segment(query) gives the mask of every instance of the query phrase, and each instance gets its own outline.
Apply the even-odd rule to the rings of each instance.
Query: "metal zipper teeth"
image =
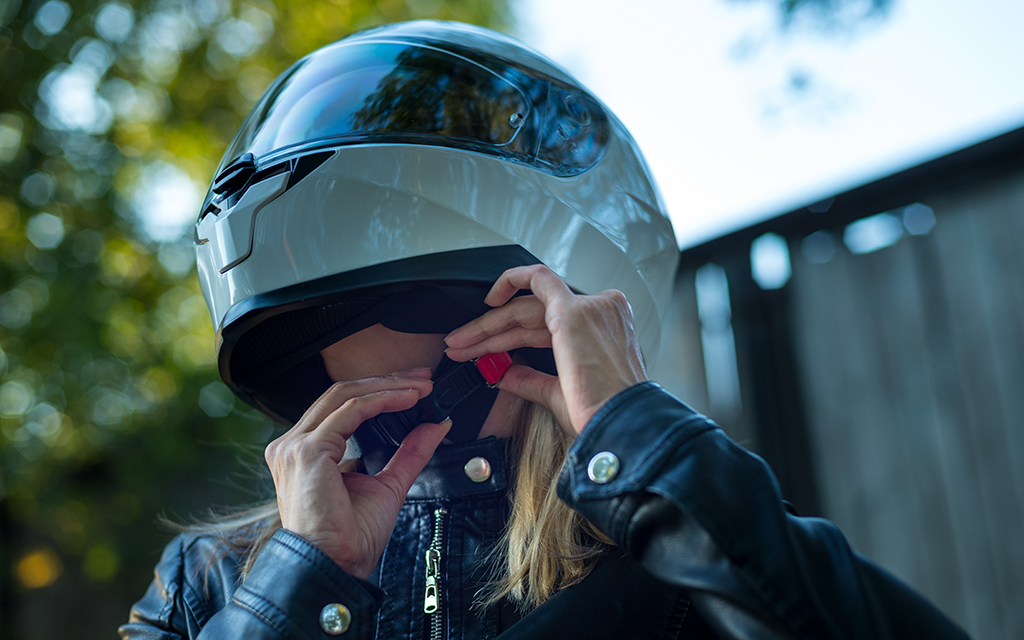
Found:
[[[447,511],[444,507],[437,507],[434,511],[434,534],[430,546],[425,554],[426,564],[426,584],[424,600],[424,612],[428,615],[431,629],[430,636],[431,640],[442,640],[442,605],[440,585],[441,576],[440,571],[441,556],[444,528],[444,517]]]

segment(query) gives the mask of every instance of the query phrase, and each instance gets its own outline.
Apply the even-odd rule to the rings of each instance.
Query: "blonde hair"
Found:
[[[526,611],[538,606],[557,591],[581,581],[613,545],[612,541],[559,499],[557,493],[557,478],[575,437],[560,425],[549,410],[539,405],[520,400],[512,413],[513,443],[518,455],[517,470],[509,520],[499,543],[491,554],[495,564],[495,579],[483,589],[480,600],[481,604],[493,604],[506,595]]]
[[[478,605],[492,605],[507,596],[525,612],[533,609],[559,590],[580,582],[614,544],[587,521],[558,498],[556,485],[559,472],[574,438],[556,420],[550,411],[544,407],[518,399],[509,414],[516,461],[515,487],[511,493],[510,518],[498,543],[491,553],[492,579],[477,595]],[[219,536],[224,553],[235,553],[244,559],[242,578],[250,571],[258,555],[281,525],[276,500],[231,513],[213,513],[208,521],[177,528],[190,532]],[[353,460],[343,464],[342,471],[353,471],[359,461]]]

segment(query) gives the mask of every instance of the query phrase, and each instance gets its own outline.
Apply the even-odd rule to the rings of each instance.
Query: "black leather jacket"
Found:
[[[574,444],[558,481],[559,496],[615,540],[621,550],[604,559],[583,582],[560,592],[522,618],[508,602],[485,608],[473,607],[475,590],[487,580],[489,566],[484,557],[506,523],[508,474],[504,446],[494,438],[440,449],[413,487],[398,518],[394,534],[374,573],[365,581],[348,575],[314,546],[286,530],[277,531],[244,581],[239,581],[238,557],[222,557],[205,571],[216,544],[206,537],[179,537],[169,545],[156,569],[156,579],[120,631],[122,638],[329,638],[318,621],[324,605],[341,602],[353,616],[344,638],[467,638],[926,638],[966,638],[966,634],[915,592],[852,550],[837,528],[825,520],[797,517],[784,507],[774,478],[764,463],[729,440],[715,425],[650,382],[621,392],[601,409]],[[435,617],[424,613],[427,553],[430,548],[440,551],[440,608]],[[588,478],[588,464],[597,453],[613,452],[621,465],[610,481],[599,484]],[[463,472],[464,463],[476,455],[488,459],[494,472],[486,482],[474,483]]]

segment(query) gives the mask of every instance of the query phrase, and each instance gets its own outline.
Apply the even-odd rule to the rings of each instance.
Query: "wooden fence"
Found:
[[[1004,153],[983,172],[974,149],[907,175],[840,196],[813,215],[804,211],[685,254],[674,305],[666,324],[664,346],[654,374],[671,390],[716,419],[740,442],[763,455],[775,467],[785,494],[805,512],[823,515],[838,523],[854,547],[918,589],[978,639],[1024,639],[1024,167]],[[697,273],[708,264],[719,265],[728,277],[729,317],[736,355],[733,370],[740,392],[733,406],[714,406],[715,371],[722,370],[721,326],[709,328]],[[918,202],[934,211],[934,227],[896,227],[895,243],[857,255],[843,243],[844,230],[858,218],[889,210],[887,221],[899,224],[906,205]],[[771,232],[786,238],[792,275],[782,289],[762,291],[751,276],[750,239]],[[968,160],[973,173],[954,181],[943,176]],[[1024,158],[1020,133],[1010,141]],[[831,242],[831,255],[819,249]],[[1005,140],[987,150],[1006,148]]]

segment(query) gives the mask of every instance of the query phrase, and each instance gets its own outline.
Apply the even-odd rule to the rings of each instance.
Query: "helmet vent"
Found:
[[[266,168],[258,170],[252,154],[246,154],[224,169],[217,177],[211,190],[217,197],[208,199],[207,205],[200,214],[199,221],[211,212],[215,214],[236,204],[250,187],[278,174],[291,172],[285,190],[292,187],[330,158],[336,152],[332,151],[311,154],[277,163]]]
[[[325,162],[337,152],[332,150],[324,152],[310,154],[302,156],[292,161],[293,164],[288,184],[286,190],[292,187]]]
[[[215,178],[212,188],[213,192],[222,196],[235,192],[244,187],[256,171],[256,162],[252,153],[246,153],[228,166]]]

